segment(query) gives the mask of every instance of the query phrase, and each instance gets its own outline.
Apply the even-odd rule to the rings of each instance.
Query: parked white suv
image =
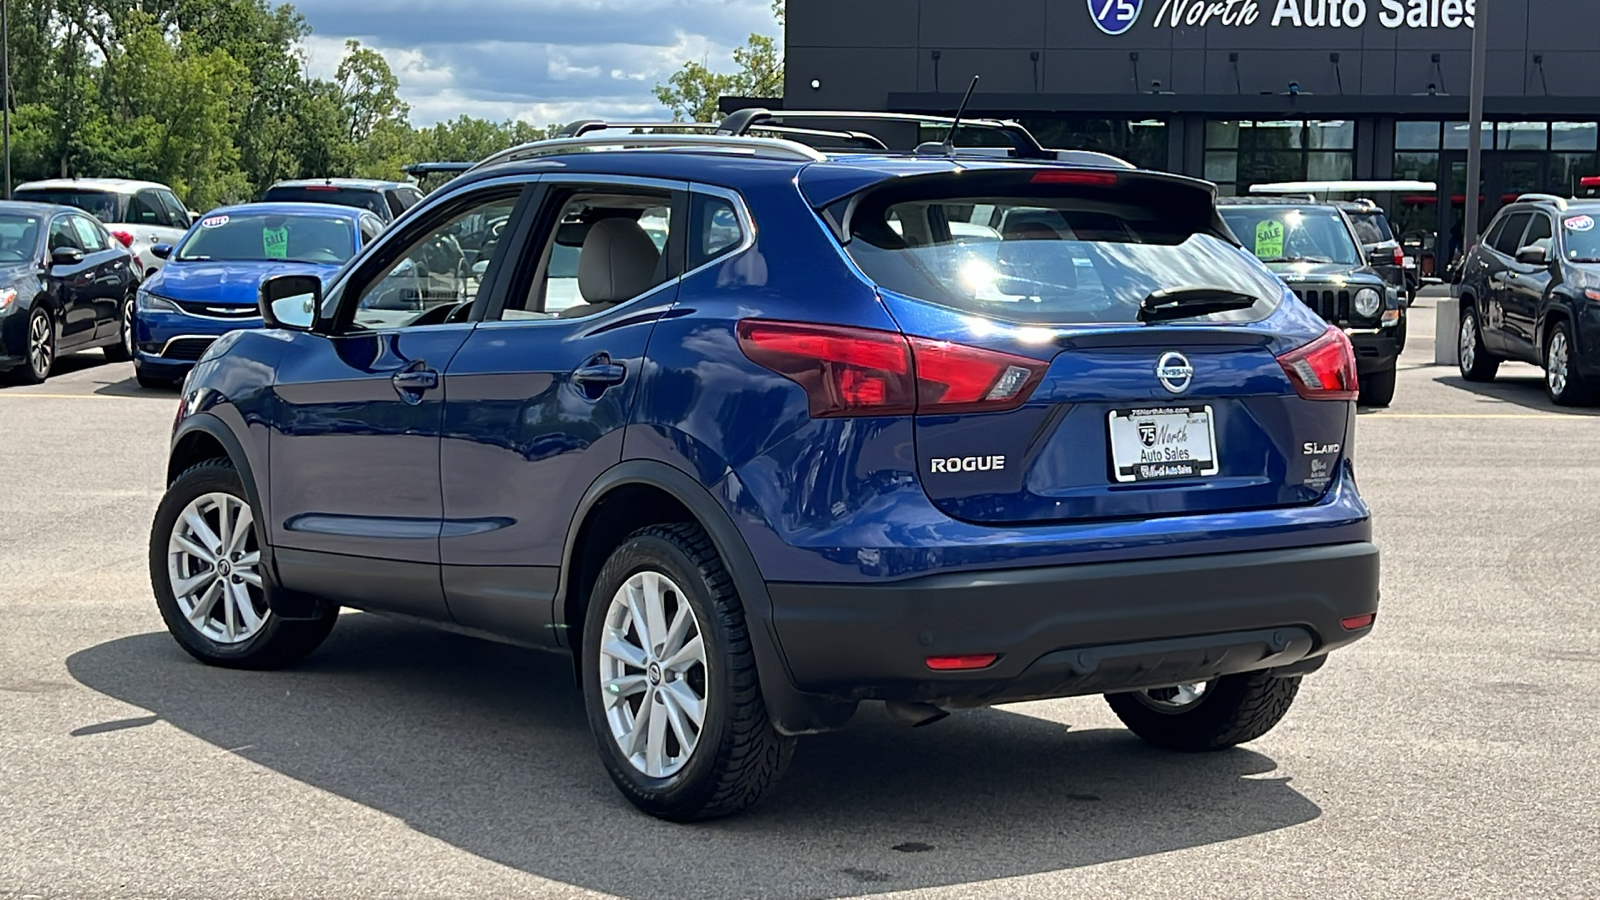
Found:
[[[38,181],[20,185],[13,193],[15,200],[72,206],[92,214],[104,224],[114,237],[131,251],[135,259],[139,276],[142,280],[161,268],[165,262],[151,251],[158,244],[175,245],[192,224],[191,215],[169,187],[157,183],[120,179],[81,178]]]

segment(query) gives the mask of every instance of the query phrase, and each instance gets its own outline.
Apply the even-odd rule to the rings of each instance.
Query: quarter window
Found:
[[[499,194],[432,226],[420,237],[408,245],[404,253],[362,291],[351,321],[356,330],[379,330],[423,324],[439,324],[473,302],[505,245],[500,240],[518,201],[518,195]]]
[[[745,237],[743,226],[733,205],[729,200],[697,194],[694,199],[693,212],[695,232],[691,247],[690,268],[697,267],[719,256],[734,250],[743,244]]]

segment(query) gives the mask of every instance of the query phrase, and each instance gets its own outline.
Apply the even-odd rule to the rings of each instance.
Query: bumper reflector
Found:
[[[1369,627],[1375,622],[1376,613],[1367,614],[1343,619],[1341,624],[1347,631],[1354,631],[1363,629]]]
[[[959,671],[984,669],[994,664],[999,658],[998,654],[977,655],[942,657],[927,657],[926,662],[927,668],[938,671]]]

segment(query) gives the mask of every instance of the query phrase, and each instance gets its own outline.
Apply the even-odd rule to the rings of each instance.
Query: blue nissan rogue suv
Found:
[[[172,635],[210,665],[262,669],[288,665],[318,647],[346,606],[571,654],[604,766],[626,797],[645,812],[681,822],[730,814],[752,805],[784,769],[798,735],[842,727],[862,701],[882,701],[911,722],[1007,701],[1102,694],[1127,726],[1152,744],[1184,751],[1216,750],[1263,736],[1286,712],[1304,676],[1372,629],[1378,602],[1378,556],[1351,457],[1358,386],[1352,347],[1234,240],[1210,184],[1041,147],[1013,123],[972,122],[1015,144],[1004,157],[931,145],[890,151],[887,139],[773,112],[678,135],[585,127],[495,156],[426,200],[331,280],[284,274],[262,284],[263,330],[234,331],[211,346],[185,383],[149,552],[154,594]],[[471,269],[436,266],[442,249],[488,232]]]

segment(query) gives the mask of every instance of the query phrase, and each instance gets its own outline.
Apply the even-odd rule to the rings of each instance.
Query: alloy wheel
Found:
[[[1477,338],[1476,334],[1475,319],[1469,315],[1462,320],[1459,341],[1459,351],[1460,365],[1464,371],[1470,371],[1475,365],[1476,344]]]
[[[1171,687],[1139,691],[1134,694],[1143,704],[1157,711],[1165,713],[1177,713],[1186,711],[1205,698],[1210,683],[1190,683]]]
[[[121,339],[124,352],[129,359],[133,358],[135,337],[135,325],[134,321],[135,305],[133,301],[129,300],[124,303],[122,315],[122,324]]]
[[[1546,377],[1551,395],[1559,398],[1568,390],[1570,355],[1567,335],[1558,329],[1552,336],[1546,359]]]
[[[188,623],[203,636],[219,644],[235,645],[243,643],[258,635],[270,617],[259,572],[261,553],[254,534],[252,513],[247,503],[232,494],[218,492],[202,495],[189,503],[175,521],[168,545],[168,574],[174,598]]]
[[[53,330],[49,317],[42,313],[34,316],[29,326],[28,361],[35,377],[42,380],[49,374],[54,359]]]
[[[708,695],[708,665],[700,624],[685,594],[673,580],[662,572],[647,570],[632,575],[613,596],[606,615],[599,653],[600,685],[611,735],[633,768],[651,778],[668,778],[687,765],[702,735]]]

